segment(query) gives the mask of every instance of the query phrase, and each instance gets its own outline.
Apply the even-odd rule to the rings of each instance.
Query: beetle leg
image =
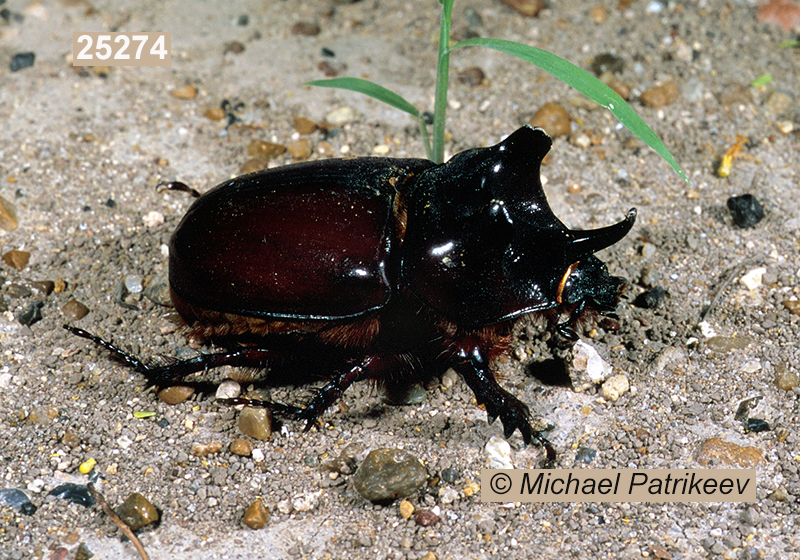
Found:
[[[275,357],[278,351],[261,348],[245,348],[234,351],[211,354],[201,354],[195,357],[160,366],[150,366],[107,341],[80,328],[64,325],[64,328],[73,334],[89,340],[109,350],[139,373],[147,378],[148,384],[160,387],[180,381],[189,374],[226,365],[241,367],[263,367],[268,363],[269,359]]]
[[[478,404],[485,404],[490,424],[499,416],[504,427],[504,437],[509,438],[518,428],[526,445],[530,444],[532,439],[536,439],[545,449],[547,456],[546,463],[551,464],[556,460],[556,453],[554,447],[540,432],[532,430],[530,423],[530,412],[527,406],[500,386],[489,368],[484,352],[476,345],[463,345],[457,352],[458,363],[455,364],[454,368],[474,393]]]
[[[346,389],[355,382],[368,378],[370,373],[369,366],[376,358],[372,356],[367,356],[359,363],[348,370],[340,374],[320,389],[306,407],[300,411],[295,417],[299,420],[306,420],[306,425],[303,431],[308,431],[321,416],[336,400],[340,398]]]
[[[572,311],[568,320],[564,322],[557,324],[556,331],[565,338],[571,341],[576,341],[579,339],[579,335],[574,331],[573,327],[583,314],[586,307],[586,300],[582,300]]]

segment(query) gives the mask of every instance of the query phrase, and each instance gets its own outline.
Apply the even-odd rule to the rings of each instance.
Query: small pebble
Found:
[[[303,135],[307,135],[313,133],[317,128],[317,124],[313,121],[307,118],[300,116],[294,118],[294,125],[295,129],[299,134]]]
[[[782,502],[786,500],[788,496],[788,494],[783,488],[779,488],[769,494],[767,498],[773,501]]]
[[[519,13],[526,16],[533,17],[537,15],[540,11],[546,7],[546,2],[543,0],[501,0],[502,3]]]
[[[95,458],[91,458],[79,465],[79,471],[83,474],[89,474],[94,468],[97,462]]]
[[[659,86],[654,87],[643,92],[640,99],[645,106],[657,109],[671,104],[680,97],[680,92],[675,83],[671,81]]]
[[[765,214],[763,207],[753,194],[745,194],[740,196],[732,197],[727,200],[727,206],[730,211],[734,223],[741,228],[752,228],[762,220]]]
[[[485,74],[481,68],[476,66],[472,66],[462,70],[457,74],[457,78],[460,83],[474,87],[482,85],[486,78]]]
[[[593,461],[597,454],[597,450],[584,446],[580,446],[577,450],[575,460],[576,463],[590,464]]]
[[[439,500],[443,505],[447,505],[452,503],[459,499],[459,495],[458,491],[451,487],[441,487],[439,490]]]
[[[333,110],[326,115],[325,122],[335,127],[340,127],[355,121],[357,117],[355,112],[352,108],[345,106]]]
[[[73,560],[89,560],[95,556],[90,550],[86,544],[87,543],[81,543],[76,552]]]
[[[150,278],[145,282],[143,293],[146,298],[158,305],[166,307],[172,307],[168,277],[168,270],[165,268]]]
[[[490,469],[514,469],[511,453],[511,446],[505,439],[495,435],[490,438],[485,447],[488,459]]]
[[[312,153],[312,146],[310,141],[306,139],[299,139],[289,143],[287,148],[293,158],[297,161],[302,161],[308,159]]]
[[[548,102],[538,109],[529,122],[531,126],[543,128],[552,138],[566,135],[571,133],[571,119],[565,108],[556,102]]]
[[[765,464],[761,451],[755,447],[745,447],[716,438],[710,438],[701,443],[696,454],[696,459],[699,464],[703,466],[732,466],[737,465],[743,468],[753,468],[761,464]]]
[[[31,52],[23,52],[21,53],[17,53],[12,56],[9,67],[11,72],[16,72],[23,69],[33,66],[35,61],[35,53]]]
[[[237,382],[231,379],[227,379],[221,382],[217,388],[215,396],[218,399],[230,399],[239,397],[241,393],[241,385]]]
[[[429,527],[434,525],[438,523],[440,519],[439,516],[429,509],[420,509],[415,512],[414,515],[415,522],[419,525],[423,527]]]
[[[269,514],[264,505],[261,499],[256,499],[246,510],[242,522],[251,529],[256,530],[265,527],[269,517]]]
[[[11,202],[0,196],[0,229],[8,231],[12,231],[17,228],[19,223],[18,221],[16,208]]]
[[[784,92],[780,91],[773,91],[766,100],[763,107],[764,112],[772,116],[778,116],[787,113],[793,104],[793,100],[791,96]]]
[[[188,84],[178,87],[171,91],[171,95],[176,98],[181,99],[187,100],[192,99],[197,95],[197,89],[195,86]]]
[[[399,511],[402,517],[406,520],[410,518],[413,513],[415,509],[412,503],[407,500],[402,500],[399,505]]]
[[[298,22],[292,26],[291,30],[291,34],[297,36],[315,36],[319,34],[321,30],[319,25],[315,23],[311,22]]]
[[[94,505],[95,501],[90,494],[86,485],[80,485],[72,483],[63,483],[52,490],[47,494],[88,508]]]
[[[744,349],[751,343],[751,339],[744,337],[734,337],[712,336],[705,341],[708,348],[714,351],[722,353],[737,349]]]
[[[596,56],[589,65],[590,70],[598,77],[608,72],[615,74],[619,74],[623,72],[625,68],[625,60],[621,56],[610,53],[603,53]]]
[[[719,95],[719,103],[725,107],[730,107],[738,105],[748,105],[753,103],[753,98],[751,88],[747,85],[735,82],[732,82],[725,85]]]
[[[28,420],[32,423],[41,426],[47,426],[60,415],[59,409],[53,406],[37,406],[29,413]]]
[[[449,467],[442,470],[440,474],[442,480],[450,484],[456,483],[461,477],[461,472],[455,467]]]
[[[162,389],[157,393],[158,398],[167,404],[176,405],[188,399],[194,394],[195,390],[193,387],[179,385]]]
[[[322,493],[321,491],[305,492],[301,495],[296,497],[292,500],[292,504],[294,511],[301,512],[307,512],[315,510],[319,503]]]
[[[353,478],[355,488],[360,495],[371,502],[385,502],[411,495],[427,482],[427,473],[423,464],[415,457],[405,450],[384,448],[371,451],[359,467]]]
[[[211,442],[203,444],[197,443],[192,446],[191,451],[192,454],[198,457],[205,457],[212,454],[218,453],[222,448],[222,443],[218,442]]]
[[[776,386],[780,389],[784,391],[792,391],[798,384],[798,376],[796,373],[789,371],[784,371],[779,373],[775,377],[774,382]]]
[[[749,271],[740,278],[740,282],[748,288],[748,290],[753,291],[763,285],[763,277],[767,271],[766,267],[758,267]]]
[[[14,508],[26,515],[31,515],[35,512],[37,508],[30,500],[26,493],[21,490],[13,488],[6,488],[4,489],[0,489],[0,506],[5,506]]]
[[[159,513],[155,506],[146,499],[142,494],[134,492],[117,508],[117,513],[122,520],[130,527],[132,531],[138,531],[147,525],[159,521]]]
[[[245,45],[238,41],[232,41],[224,44],[223,54],[229,54],[227,53],[235,54],[239,54],[245,51]]]
[[[573,385],[573,389],[577,392],[584,391],[594,386],[603,382],[611,373],[613,369],[599,354],[595,348],[589,344],[579,340],[574,345],[571,351],[572,355],[572,359],[568,363],[570,377]]]
[[[41,310],[45,303],[41,301],[34,301],[26,308],[16,316],[17,321],[21,324],[26,326],[30,326],[42,320],[43,316]]]
[[[142,219],[145,226],[150,227],[156,227],[160,225],[164,224],[165,220],[164,215],[157,211],[151,211],[146,214]]]
[[[224,119],[226,115],[225,110],[220,107],[216,107],[214,108],[210,108],[205,111],[205,116],[210,120],[215,121],[219,121]]]
[[[634,305],[641,308],[650,309],[655,309],[659,307],[666,297],[666,290],[658,285],[653,288],[638,295],[634,301]]]
[[[262,140],[252,140],[247,147],[247,154],[254,157],[270,159],[279,156],[286,152],[287,148],[285,145],[273,143]]]
[[[240,170],[240,174],[244,175],[252,173],[266,169],[269,167],[269,158],[256,157],[248,160],[241,166]]]
[[[253,449],[253,444],[249,441],[245,439],[241,438],[237,438],[231,443],[230,448],[231,453],[240,456],[244,457],[248,457],[252,455]]]
[[[141,293],[143,289],[142,282],[142,278],[137,275],[129,275],[124,278],[125,287],[128,291],[133,294]]]
[[[9,266],[21,271],[27,266],[30,258],[30,253],[26,251],[12,250],[2,254],[3,261]]]
[[[615,402],[624,394],[629,390],[630,386],[627,376],[619,374],[611,377],[604,382],[602,386],[602,394],[605,399]]]
[[[257,463],[260,463],[264,461],[265,457],[264,451],[258,448],[254,448],[252,452],[252,456],[253,460]]]
[[[758,433],[768,431],[770,430],[770,425],[765,421],[761,419],[755,418],[748,418],[745,424],[745,433]]]
[[[264,440],[269,439],[272,433],[272,417],[271,410],[267,408],[257,407],[251,407],[247,406],[241,411],[238,418],[238,428],[244,434],[256,440]]]

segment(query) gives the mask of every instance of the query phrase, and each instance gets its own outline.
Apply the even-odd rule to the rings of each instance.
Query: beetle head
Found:
[[[613,309],[623,281],[609,275],[594,253],[617,242],[625,236],[635,222],[635,210],[631,210],[625,219],[614,225],[590,231],[570,230],[552,213],[540,181],[540,164],[553,143],[544,131],[525,126],[495,146],[460,152],[445,164],[430,168],[421,174],[409,194],[408,228],[401,249],[401,279],[422,301],[445,318],[463,327],[474,328],[513,318],[525,313],[558,307],[565,297],[601,310]]]

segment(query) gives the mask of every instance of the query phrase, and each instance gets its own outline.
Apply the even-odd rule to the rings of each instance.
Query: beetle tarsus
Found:
[[[368,356],[352,367],[347,371],[340,374],[316,392],[316,394],[306,407],[298,412],[295,417],[298,420],[306,420],[306,425],[304,431],[308,431],[324,413],[354,382],[359,381],[367,377],[369,372],[369,367],[375,358]]]
[[[456,364],[455,368],[475,394],[478,404],[485,405],[488,419],[491,424],[498,416],[503,424],[504,437],[510,438],[516,430],[519,430],[525,444],[528,445],[535,439],[546,448],[547,454],[555,460],[555,451],[552,445],[538,432],[532,429],[530,423],[530,412],[527,406],[500,386],[489,368],[483,351],[479,347],[466,344],[457,354],[460,361]]]

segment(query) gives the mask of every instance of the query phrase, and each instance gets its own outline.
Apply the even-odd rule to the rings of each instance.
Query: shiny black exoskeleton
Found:
[[[491,421],[499,415],[507,438],[518,428],[527,444],[533,437],[546,446],[551,461],[556,455],[551,445],[530,427],[528,407],[499,386],[490,368],[490,359],[505,350],[515,321],[531,313],[542,314],[561,335],[576,340],[573,324],[588,310],[612,315],[626,282],[611,275],[594,253],[621,240],[634,225],[635,209],[616,225],[589,231],[568,230],[550,209],[540,182],[540,163],[551,147],[551,139],[541,130],[524,126],[496,146],[463,151],[441,166],[422,159],[359,158],[308,162],[263,171],[229,180],[206,193],[193,204],[170,239],[170,284],[174,306],[195,337],[220,341],[228,350],[157,367],[150,366],[78,328],[70,331],[109,347],[157,386],[179,382],[185,375],[223,365],[266,368],[297,367],[324,371],[329,381],[304,409],[287,408],[310,426],[353,382],[367,378],[396,381],[425,369],[454,367],[485,407]]]

